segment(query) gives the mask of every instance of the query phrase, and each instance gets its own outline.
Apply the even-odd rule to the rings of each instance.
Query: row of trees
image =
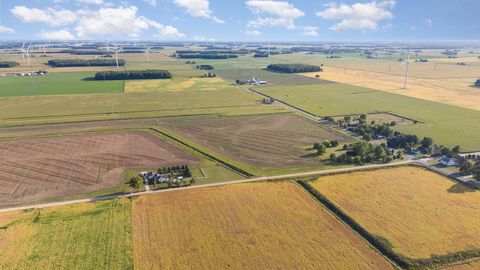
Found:
[[[271,64],[267,66],[267,69],[273,71],[277,72],[290,73],[294,73],[313,72],[317,72],[322,71],[321,67],[319,66],[312,65],[298,64]]]
[[[238,58],[238,55],[236,54],[222,54],[202,53],[190,53],[186,54],[182,53],[178,53],[173,55],[173,57],[175,57],[185,59],[221,59]]]
[[[140,70],[138,71],[109,71],[97,72],[95,75],[95,80],[125,80],[146,79],[166,79],[171,78],[170,72],[165,70]]]
[[[386,144],[376,145],[363,141],[359,142],[347,145],[344,145],[344,149],[347,152],[337,157],[335,153],[330,154],[329,158],[332,163],[343,164],[354,164],[377,163],[390,163],[393,159],[402,158],[400,151],[396,156],[393,150],[388,150]]]
[[[185,177],[191,177],[192,175],[191,171],[188,165],[186,163],[185,165],[177,166],[165,167],[159,168],[157,169],[157,173],[162,174],[171,174],[169,173],[178,174],[176,175],[180,174]]]
[[[209,73],[205,74],[204,74],[199,77],[202,78],[215,78],[216,76],[216,74],[214,73],[207,72]]]
[[[11,68],[16,67],[20,65],[18,62],[12,61],[0,61],[0,68]]]
[[[74,67],[95,66],[116,66],[116,61],[113,59],[91,59],[87,60],[81,59],[64,59],[60,60],[49,60],[47,64],[53,67]],[[119,66],[124,66],[125,64],[125,60],[119,58],[118,62]]]

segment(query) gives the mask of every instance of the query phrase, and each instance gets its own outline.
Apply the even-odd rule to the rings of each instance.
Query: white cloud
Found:
[[[257,30],[249,30],[245,32],[246,35],[253,36],[257,36],[261,35],[261,32]]]
[[[417,27],[415,26],[410,26],[410,30],[412,31],[416,31],[417,29]]]
[[[298,9],[293,5],[287,2],[282,1],[262,0],[247,0],[246,3],[247,7],[255,14],[259,16],[257,19],[249,21],[248,24],[249,27],[258,28],[266,26],[284,26],[287,28],[291,29],[295,28],[295,19],[305,16],[304,12]],[[266,17],[261,17],[262,14],[266,14]]]
[[[43,39],[52,40],[72,40],[76,38],[67,30],[65,28],[64,30],[52,31],[44,31],[40,32],[37,36]]]
[[[421,22],[428,27],[432,27],[433,23],[431,19],[425,19]]]
[[[102,0],[76,0],[77,2],[87,4],[102,5],[103,5],[106,3]]]
[[[201,17],[211,19],[216,22],[219,23],[224,23],[224,21],[214,16],[212,11],[209,6],[209,1],[207,0],[173,0],[173,1],[176,5],[181,7],[185,9],[188,14],[194,17]]]
[[[201,36],[194,36],[193,39],[195,41],[215,41],[215,39],[211,38],[209,38]]]
[[[15,30],[11,28],[1,25],[0,26],[0,33],[15,33]]]
[[[386,19],[393,19],[393,15],[391,11],[396,4],[395,0],[384,0],[382,1],[375,1],[364,3],[356,3],[351,5],[343,4],[338,5],[334,3],[327,4],[327,8],[325,10],[317,12],[316,15],[328,20],[339,20],[341,21],[328,29],[336,31],[342,31],[351,29],[366,30],[377,30],[379,27],[379,22]]]
[[[51,8],[41,9],[29,8],[22,6],[18,6],[11,9],[12,13],[24,22],[35,23],[40,22],[55,26],[65,26],[71,24],[75,24],[74,29],[77,37],[81,39],[85,39],[103,36],[108,36],[138,38],[142,32],[153,28],[158,31],[157,36],[167,38],[182,38],[186,36],[181,33],[173,26],[166,26],[156,21],[137,15],[138,10],[136,6],[107,7],[104,6],[94,10],[88,9],[80,9],[76,11],[66,10],[56,10]],[[68,19],[61,16],[68,15]],[[47,34],[51,32],[40,33]],[[67,36],[65,32],[62,33]]]
[[[155,7],[157,5],[157,1],[155,0],[142,0],[145,2],[149,4],[150,4],[150,5]]]
[[[318,36],[318,27],[312,26],[304,26],[303,29],[303,35],[307,36],[316,37]]]
[[[49,24],[53,26],[57,26],[64,25],[72,23],[76,20],[75,12],[69,10],[55,9],[51,8],[41,9],[33,8],[29,8],[25,6],[16,6],[11,9],[11,13],[23,22],[28,23],[35,23],[40,22]]]

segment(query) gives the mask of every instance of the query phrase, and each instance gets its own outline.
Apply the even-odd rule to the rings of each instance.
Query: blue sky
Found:
[[[479,0],[346,0],[342,2],[314,0],[289,0],[285,1],[267,0],[148,0],[126,1],[101,0],[0,0],[0,39],[94,39],[109,40],[113,39],[166,40],[267,41],[376,41],[480,40]]]

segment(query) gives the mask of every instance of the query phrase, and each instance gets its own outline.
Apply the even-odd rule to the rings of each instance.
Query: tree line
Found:
[[[267,69],[272,71],[286,73],[294,73],[313,72],[318,72],[323,70],[320,66],[311,65],[299,64],[271,64],[267,66]]]
[[[473,175],[473,177],[479,180],[480,180],[480,155],[474,156],[476,155],[466,155],[466,156],[458,158],[460,169],[460,173],[463,175]]]
[[[18,62],[12,61],[0,61],[0,68],[11,68],[16,67],[20,65]]]
[[[97,72],[95,75],[95,80],[125,80],[146,79],[166,79],[171,78],[170,72],[165,70],[139,70],[137,71],[109,71]]]
[[[177,53],[173,55],[173,57],[185,59],[221,59],[238,58],[238,55],[236,54],[223,54],[209,53],[205,53],[201,52],[203,53],[186,53],[188,54],[182,53]]]
[[[49,60],[47,64],[53,67],[74,67],[95,66],[116,66],[116,61],[113,59],[92,59],[88,60],[80,59],[66,59],[62,60]],[[125,64],[125,60],[119,58],[118,62],[119,66],[124,66]]]
[[[197,64],[196,69],[205,70],[213,70],[214,68],[213,66],[209,65],[198,65]]]

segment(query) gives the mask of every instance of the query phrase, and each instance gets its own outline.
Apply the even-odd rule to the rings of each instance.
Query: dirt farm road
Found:
[[[326,170],[322,170],[280,175],[259,177],[241,180],[231,181],[200,185],[175,188],[159,190],[147,191],[126,194],[114,195],[98,197],[64,201],[15,207],[0,209],[0,213],[25,210],[30,209],[48,208],[51,207],[67,205],[100,201],[121,198],[126,198],[135,196],[159,193],[168,192],[172,192],[180,190],[194,189],[212,187],[234,184],[263,181],[286,179],[291,178],[304,177],[329,174],[363,170],[370,169],[383,168],[418,163],[418,162],[411,160],[407,160],[394,163],[384,164],[379,164],[360,166]]]

